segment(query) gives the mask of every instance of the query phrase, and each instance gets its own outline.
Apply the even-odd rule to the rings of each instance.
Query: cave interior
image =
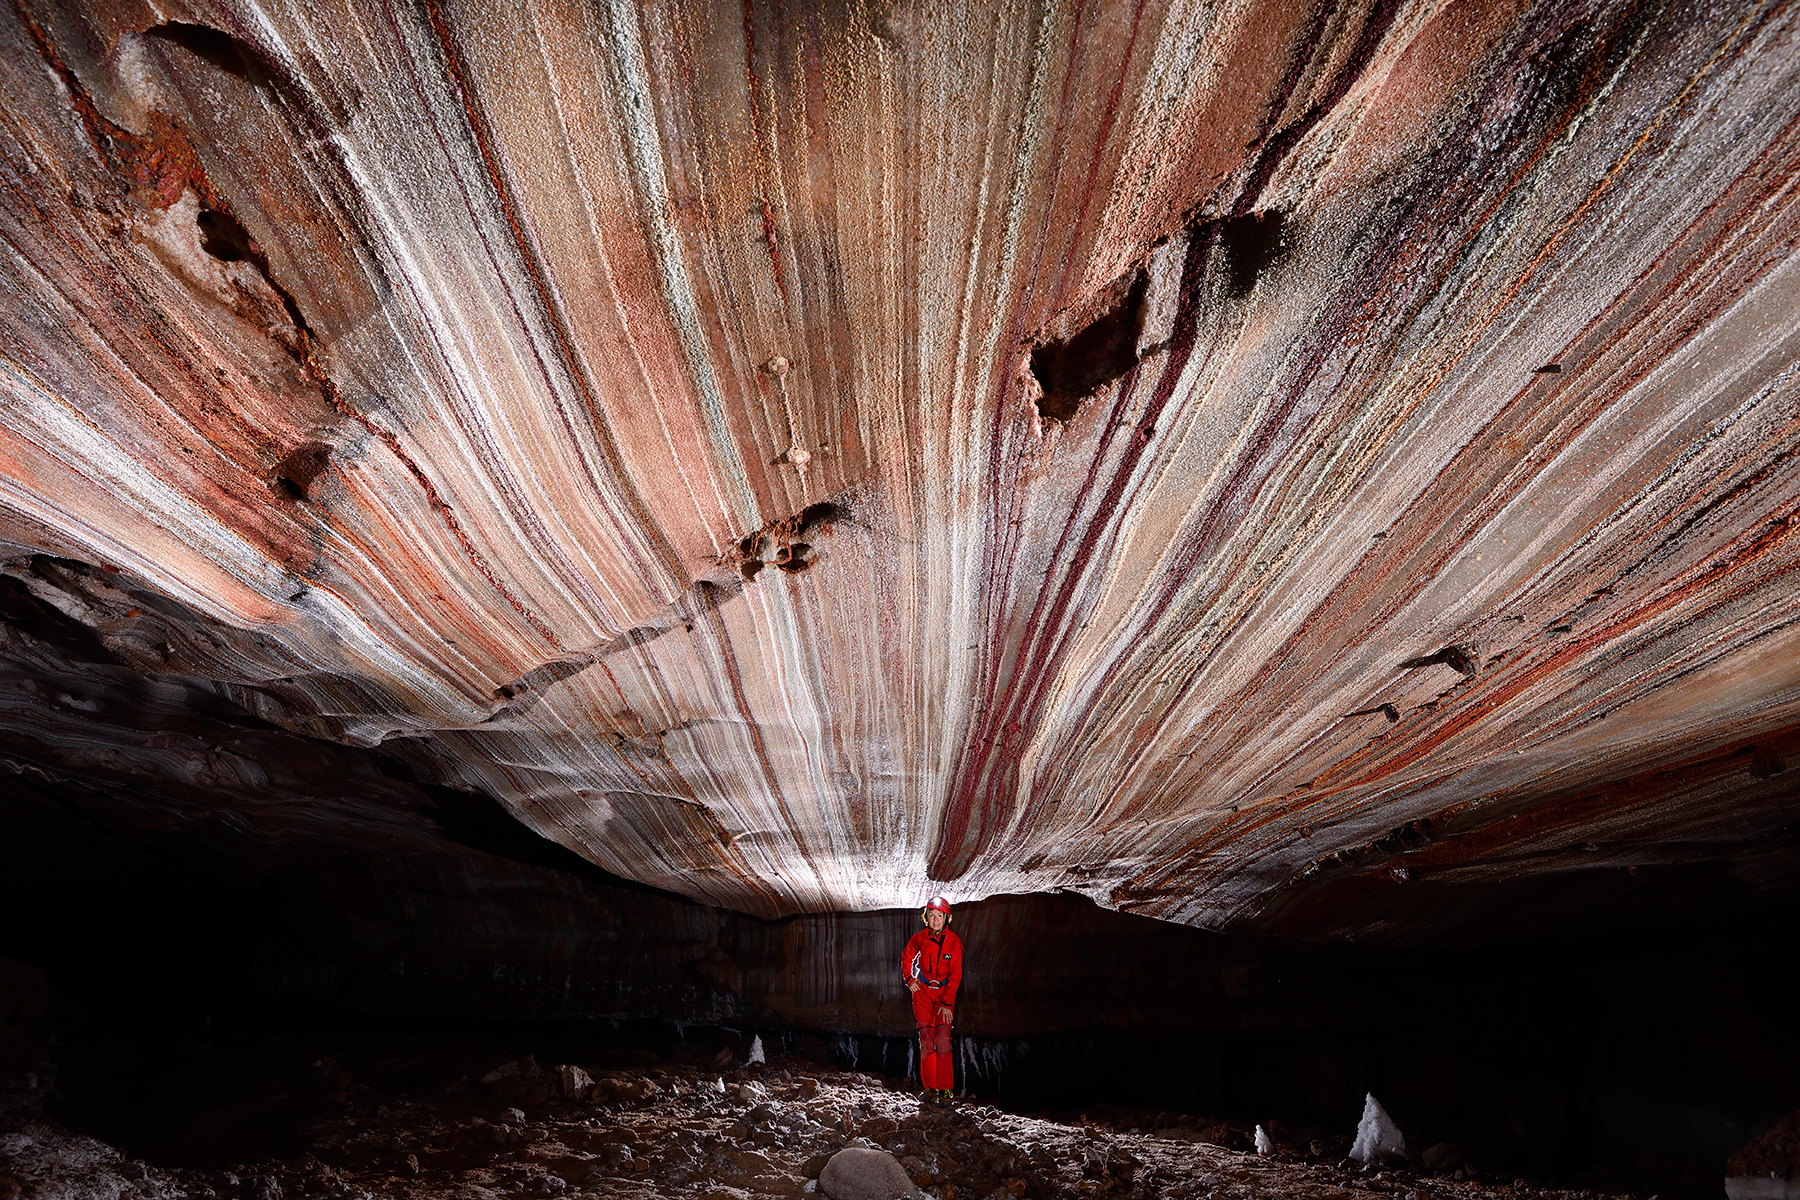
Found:
[[[959,1103],[1090,1130],[1169,1130],[1295,1168],[1342,1163],[1371,1096],[1406,1133],[1404,1161],[1264,1186],[1109,1160],[1062,1185],[1048,1161],[978,1176],[1014,1197],[1334,1195],[1366,1178],[1409,1200],[1587,1195],[1792,1200],[1800,1182],[1800,224],[1800,8],[1770,0],[1344,0],[1150,5],[1130,0],[606,0],[594,4],[16,0],[0,24],[0,908],[0,1197],[109,1197],[802,1195],[821,1175],[714,1185],[599,1146],[588,1181],[477,1163],[373,1166],[309,1140],[324,1119],[397,1120],[403,1094],[447,1095],[498,1130],[534,1105],[651,1103],[603,1073],[668,1069],[755,1128],[756,1096],[815,1097],[822,1078],[912,1104],[919,1051],[898,961],[928,896],[947,896],[969,957],[954,1021]],[[937,1200],[990,1200],[928,1164],[907,1170]],[[869,1146],[925,1135],[860,1107]]]

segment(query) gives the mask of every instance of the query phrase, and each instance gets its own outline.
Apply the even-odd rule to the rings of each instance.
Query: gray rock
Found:
[[[507,1079],[536,1077],[539,1069],[534,1057],[530,1057],[505,1063],[483,1075],[480,1081],[485,1085],[493,1085]]]
[[[597,1101],[607,1097],[616,1100],[646,1101],[659,1095],[662,1089],[654,1081],[647,1078],[626,1079],[610,1078],[596,1082],[592,1094]]]
[[[821,1191],[832,1200],[907,1200],[921,1195],[897,1159],[884,1151],[851,1147],[838,1152],[827,1162],[819,1178]]]
[[[1800,1111],[1788,1116],[1764,1134],[1732,1154],[1727,1164],[1725,1190],[1730,1200],[1800,1200]]]
[[[584,1100],[593,1087],[593,1081],[586,1071],[575,1065],[562,1065],[557,1068],[561,1093],[566,1100]]]
[[[752,1175],[765,1175],[775,1171],[772,1162],[764,1155],[755,1151],[738,1151],[731,1156],[734,1164],[740,1171]]]

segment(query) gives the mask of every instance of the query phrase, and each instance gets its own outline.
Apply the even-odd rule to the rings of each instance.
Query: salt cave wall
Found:
[[[293,737],[393,751],[426,783],[492,796],[522,823],[617,876],[761,916],[908,905],[929,885],[958,899],[1069,888],[1110,907],[1216,928],[1381,940],[1504,917],[1517,880],[1548,880],[1567,912],[1615,906],[1642,871],[1705,869],[1737,903],[1793,890],[1796,550],[1796,11],[1785,3],[1470,2],[637,4],[20,3],[1,12],[0,527],[7,573],[181,705],[214,695]]]
[[[715,1048],[722,1031],[741,1051],[752,1033],[823,1056],[854,1050],[864,1068],[903,1070],[911,1021],[896,958],[918,918],[913,910],[756,919],[622,881],[522,827],[491,798],[425,783],[395,749],[334,746],[279,728],[190,680],[125,667],[89,630],[12,579],[0,580],[0,752],[12,768],[0,804],[0,951],[44,966],[58,992],[50,1017],[67,1120],[139,1129],[152,1108],[214,1103],[223,1063],[314,1062],[295,1047],[339,1036],[377,1044],[422,1036],[579,1061],[616,1043]],[[1730,875],[1705,865],[1628,874],[1605,925],[1562,919],[1601,895],[1527,877],[1500,895],[1514,907],[1401,943],[1354,946],[1221,934],[1099,909],[1079,893],[998,897],[957,908],[971,958],[959,1008],[964,1086],[1018,1105],[1075,1106],[1111,1099],[1211,1114],[1346,1124],[1373,1088],[1417,1137],[1460,1141],[1488,1163],[1565,1172],[1652,1154],[1714,1170],[1725,1154],[1800,1100],[1800,1048],[1790,1016],[1800,954],[1792,905],[1749,904]],[[0,997],[0,1018],[44,1004],[41,986]],[[37,561],[40,576],[78,588],[76,564]],[[245,1068],[250,1092],[279,1088]],[[0,958],[0,986],[22,977]]]
[[[111,997],[129,979],[134,1012],[183,1020],[197,1011],[349,1013],[551,1021],[635,1016],[833,1032],[910,1035],[913,1018],[898,976],[901,947],[919,923],[911,911],[758,920],[634,885],[523,829],[490,798],[421,783],[404,759],[296,736],[178,678],[142,676],[117,661],[78,624],[8,580],[0,581],[0,742],[17,772],[0,797],[0,904],[8,951],[47,965],[72,994]],[[962,913],[982,957],[971,969],[962,1025],[974,1034],[1026,1036],[1085,1029],[1190,1028],[1243,990],[1243,981],[1296,956],[1280,943],[1210,938],[1198,931],[1097,910],[1084,897],[999,897]],[[1156,986],[1146,987],[1143,963],[1158,962]]]

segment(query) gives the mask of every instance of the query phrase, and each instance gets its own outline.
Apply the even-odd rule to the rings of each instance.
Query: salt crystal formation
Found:
[[[1352,1159],[1365,1163],[1373,1163],[1386,1157],[1405,1157],[1405,1140],[1399,1128],[1371,1093],[1366,1095],[1365,1105],[1350,1153]]]

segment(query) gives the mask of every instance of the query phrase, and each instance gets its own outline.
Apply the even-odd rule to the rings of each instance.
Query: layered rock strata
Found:
[[[1349,937],[1402,935],[1522,876],[1630,890],[1634,871],[1708,863],[1749,903],[1793,888],[1800,481],[1797,20],[1792,6],[1740,0],[1698,8],[1570,0],[1524,3],[679,5],[98,3],[25,1],[0,13],[0,541],[7,574],[141,676],[175,681],[146,706],[225,700],[290,736],[394,751],[426,782],[492,795],[524,825],[616,875],[764,917],[1068,888],[1111,907],[1212,927]],[[15,707],[19,737],[59,703],[46,693]],[[195,773],[223,808],[253,782]]]

